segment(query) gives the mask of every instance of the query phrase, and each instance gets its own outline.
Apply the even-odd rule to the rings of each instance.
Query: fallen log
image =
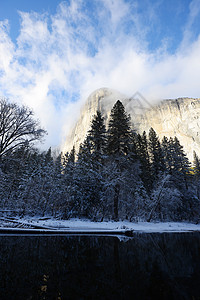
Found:
[[[0,234],[24,234],[28,234],[33,235],[31,234],[44,235],[116,235],[123,235],[129,237],[133,237],[133,230],[97,230],[88,230],[76,229],[72,230],[68,229],[64,230],[54,229],[31,229],[13,228],[0,228]]]
[[[44,226],[32,224],[31,223],[21,222],[17,220],[10,218],[9,217],[5,218],[0,217],[0,220],[6,222],[17,224],[23,226],[28,226],[33,229],[54,229],[57,230],[55,229],[57,228]]]

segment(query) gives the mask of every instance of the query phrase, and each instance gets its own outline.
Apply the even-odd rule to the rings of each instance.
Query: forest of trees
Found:
[[[46,132],[40,128],[39,123],[33,120],[32,112],[26,107],[21,108],[3,99],[0,103],[0,210],[11,210],[20,216],[29,215],[49,215],[67,219],[72,217],[87,218],[97,221],[108,220],[126,220],[134,221],[143,220],[178,221],[182,220],[198,222],[200,210],[200,160],[194,152],[194,162],[190,163],[177,137],[165,138],[160,141],[154,129],[150,129],[148,133],[138,134],[131,125],[130,118],[125,111],[123,104],[118,100],[111,111],[108,128],[106,128],[101,112],[98,110],[91,123],[91,126],[84,141],[80,146],[78,154],[73,147],[70,153],[61,153],[55,157],[49,148],[47,152],[41,152],[35,147],[33,142],[40,140]]]

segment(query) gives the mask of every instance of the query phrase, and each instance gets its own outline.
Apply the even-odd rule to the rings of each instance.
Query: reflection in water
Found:
[[[38,236],[0,236],[0,299],[35,299],[118,299],[200,299],[200,233],[195,233],[135,234],[134,238],[122,243],[117,238],[111,237]]]

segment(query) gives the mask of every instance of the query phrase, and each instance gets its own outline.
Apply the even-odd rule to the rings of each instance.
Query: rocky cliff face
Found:
[[[83,141],[90,127],[91,121],[97,110],[101,111],[105,119],[106,124],[108,124],[109,116],[111,110],[115,102],[119,99],[124,105],[126,110],[131,116],[131,120],[135,129],[141,133],[145,130],[148,134],[150,127],[153,127],[161,139],[163,136],[172,137],[177,136],[183,146],[186,153],[191,161],[193,160],[193,150],[195,150],[200,157],[200,99],[185,98],[181,98],[173,100],[162,100],[159,104],[152,106],[139,94],[136,95],[132,98],[128,98],[116,91],[105,88],[101,88],[90,95],[82,109],[80,117],[74,129],[66,139],[65,144],[62,149],[63,152],[70,151],[74,145],[77,152],[80,144]]]

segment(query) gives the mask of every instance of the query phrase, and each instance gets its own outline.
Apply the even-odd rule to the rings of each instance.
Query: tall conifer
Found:
[[[150,128],[149,133],[149,149],[151,162],[152,172],[153,176],[156,178],[159,173],[160,172],[165,170],[165,166],[164,161],[163,154],[159,139],[154,129],[152,128]]]
[[[131,135],[130,116],[128,116],[122,103],[118,100],[111,111],[110,119],[108,127],[108,140],[107,149],[109,154],[123,154],[127,155],[129,151],[129,150]]]
[[[91,123],[91,128],[88,133],[87,138],[90,145],[91,152],[94,159],[94,160],[102,162],[102,155],[106,154],[105,153],[106,145],[106,130],[104,122],[104,119],[100,111],[97,111],[97,112],[93,119]]]
[[[118,213],[119,202],[120,188],[122,180],[122,175],[123,171],[126,167],[125,166],[127,159],[125,159],[129,153],[131,141],[131,135],[130,116],[128,116],[122,103],[118,100],[113,107],[111,111],[110,119],[108,129],[108,134],[107,151],[111,159],[115,165],[115,174],[113,174],[113,178],[115,178],[115,183],[113,187],[114,193],[113,199],[114,203],[114,220],[118,220],[119,211]]]
[[[150,160],[149,156],[148,147],[148,142],[145,130],[142,135],[142,136],[139,134],[137,134],[136,141],[136,150],[137,156],[140,162],[141,166],[141,178],[148,193],[150,190],[152,185],[151,170]]]

